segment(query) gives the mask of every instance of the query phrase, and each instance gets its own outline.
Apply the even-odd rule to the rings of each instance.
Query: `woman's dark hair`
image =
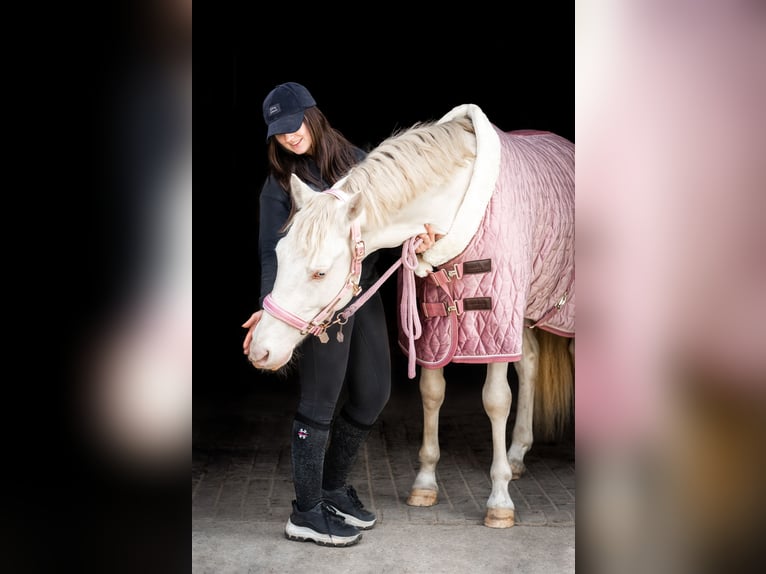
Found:
[[[313,146],[310,152],[311,158],[319,169],[319,175],[310,167],[310,163],[305,156],[294,154],[286,150],[277,142],[275,136],[269,139],[267,154],[271,172],[284,190],[289,194],[290,177],[293,172],[302,180],[321,189],[331,186],[347,173],[349,169],[359,161],[355,148],[339,131],[332,127],[322,112],[316,106],[305,109],[304,121],[312,136]]]

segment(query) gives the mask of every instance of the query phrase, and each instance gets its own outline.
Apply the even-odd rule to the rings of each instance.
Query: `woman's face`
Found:
[[[284,134],[278,134],[274,136],[279,144],[285,149],[297,155],[301,155],[310,152],[313,145],[313,141],[309,130],[304,121],[297,131]]]

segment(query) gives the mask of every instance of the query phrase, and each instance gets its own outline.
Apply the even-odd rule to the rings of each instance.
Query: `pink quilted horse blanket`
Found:
[[[477,136],[477,154],[472,179],[452,228],[430,249],[422,254],[416,274],[416,289],[422,335],[415,343],[416,362],[422,366],[437,368],[451,362],[466,363],[513,362],[521,358],[523,329],[535,327],[566,336],[574,336],[575,301],[574,226],[574,144],[562,137],[548,132],[530,131],[503,132],[493,125],[476,105],[467,104],[454,109],[439,121],[446,121],[462,114],[472,118]],[[408,341],[403,331],[400,316],[398,341],[401,349],[408,355]],[[401,298],[403,270],[399,270],[398,282]]]

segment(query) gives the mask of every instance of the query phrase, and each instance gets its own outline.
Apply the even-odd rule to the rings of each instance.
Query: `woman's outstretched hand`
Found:
[[[431,248],[437,240],[444,236],[441,234],[436,234],[430,224],[424,224],[426,232],[418,235],[418,237],[422,239],[422,241],[415,250],[416,253],[422,253]]]
[[[248,330],[243,343],[243,351],[245,355],[249,355],[249,350],[250,344],[252,340],[252,335],[255,328],[262,316],[264,310],[260,310],[253,313],[248,320],[244,323],[242,325],[243,328],[247,328]]]

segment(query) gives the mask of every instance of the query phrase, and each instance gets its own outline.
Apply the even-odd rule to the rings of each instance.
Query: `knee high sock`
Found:
[[[329,425],[321,425],[317,423],[308,423],[296,417],[292,426],[291,454],[294,486],[298,509],[302,511],[308,511],[321,501],[322,475],[326,449],[329,433]]]
[[[357,457],[359,449],[371,430],[371,425],[364,425],[353,420],[342,412],[333,424],[329,447],[324,461],[323,490],[333,490],[345,485],[349,473]]]

